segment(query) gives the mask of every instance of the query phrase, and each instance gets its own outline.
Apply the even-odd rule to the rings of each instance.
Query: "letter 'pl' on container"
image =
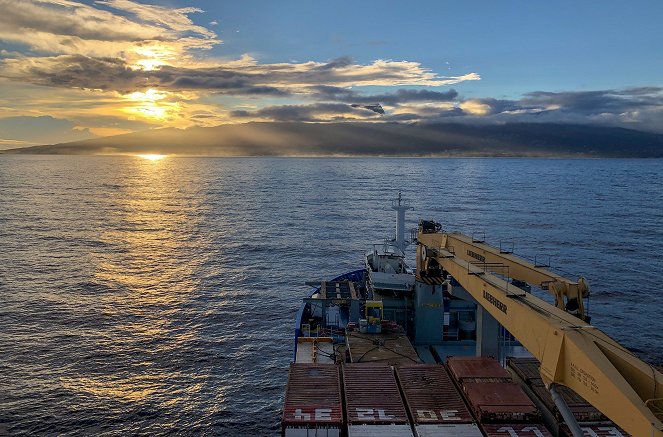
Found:
[[[356,363],[343,365],[343,380],[346,414],[348,425],[348,437],[368,436],[383,437],[409,437],[413,436],[404,404],[393,372],[390,366],[382,363]]]

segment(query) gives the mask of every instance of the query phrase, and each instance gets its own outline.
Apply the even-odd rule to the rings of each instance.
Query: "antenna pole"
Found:
[[[405,240],[405,211],[411,208],[409,206],[402,198],[401,192],[398,193],[398,198],[392,201],[392,209],[397,211],[396,234],[396,239],[395,243],[396,247],[403,251],[404,251],[408,243]]]

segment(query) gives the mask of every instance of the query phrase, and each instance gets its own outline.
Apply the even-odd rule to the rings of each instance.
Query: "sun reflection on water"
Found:
[[[199,349],[202,343],[199,320],[190,316],[189,308],[197,297],[199,264],[206,261],[205,252],[199,256],[201,241],[191,238],[199,224],[200,203],[189,197],[188,180],[178,171],[174,160],[162,160],[167,155],[155,154],[137,155],[146,160],[126,159],[120,171],[122,175],[110,212],[114,226],[103,227],[98,238],[108,250],[95,253],[94,282],[116,291],[97,304],[107,324],[104,330],[109,339],[100,341],[98,347],[106,353],[117,354],[123,360],[111,364],[113,371],[106,374],[69,376],[60,382],[69,391],[81,396],[92,396],[106,400],[138,404],[157,403],[162,408],[187,410],[187,400],[200,395],[208,376],[191,369],[198,368],[189,351]],[[161,160],[161,164],[154,166],[149,163]]]

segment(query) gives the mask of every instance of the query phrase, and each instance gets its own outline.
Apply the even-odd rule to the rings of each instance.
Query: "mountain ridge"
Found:
[[[165,128],[79,141],[6,150],[2,153],[27,154],[139,154],[154,153],[174,155],[219,156],[538,156],[619,157],[663,158],[663,134],[653,133],[617,127],[574,124],[532,123],[484,124],[450,123],[420,124],[347,122],[338,123],[264,122],[251,122],[243,124],[231,124],[212,127],[196,127],[185,129]]]

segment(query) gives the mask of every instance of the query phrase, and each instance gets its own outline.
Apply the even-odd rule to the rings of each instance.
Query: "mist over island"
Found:
[[[492,156],[629,157],[650,158],[663,157],[663,134],[652,133],[622,128],[572,124],[540,123],[518,123],[487,125],[476,125],[460,123],[417,124],[353,122],[333,123],[271,122],[251,122],[246,123],[184,129],[166,128],[86,140],[7,150],[3,153],[77,155],[104,154],[108,155],[153,153],[173,155],[218,156]]]

